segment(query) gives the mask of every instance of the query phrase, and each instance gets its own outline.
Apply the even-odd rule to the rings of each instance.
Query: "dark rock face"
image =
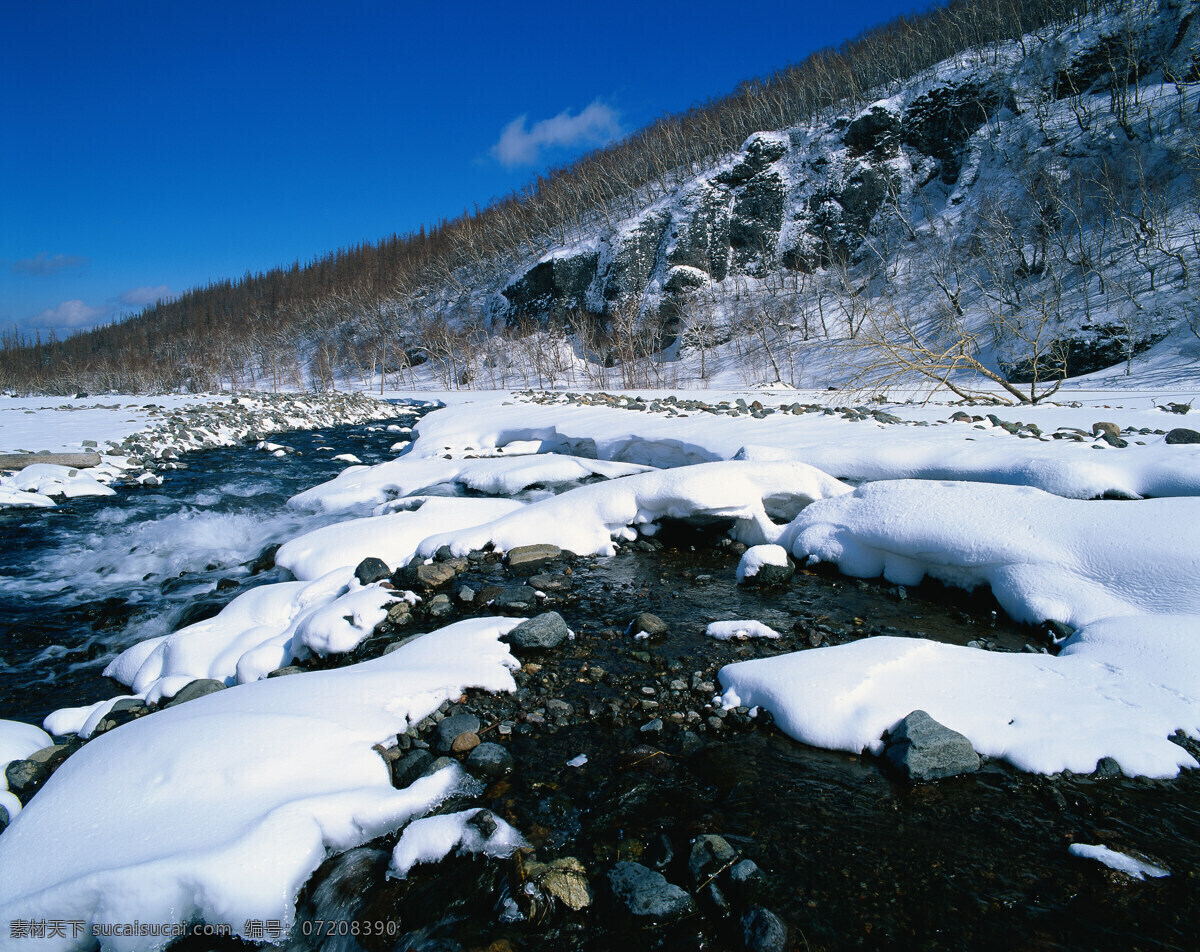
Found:
[[[557,647],[569,637],[570,631],[561,615],[557,612],[547,612],[523,622],[512,629],[503,639],[518,649],[548,650]]]
[[[923,711],[917,710],[907,715],[891,733],[885,751],[885,756],[901,773],[914,782],[924,782],[976,771],[980,765],[979,757],[965,736],[942,725]]]
[[[851,122],[844,135],[843,140],[852,156],[862,156],[869,153],[879,160],[897,155],[899,151],[902,123],[899,116],[881,107],[875,106]]]
[[[902,125],[902,141],[921,152],[940,161],[942,180],[951,185],[957,181],[961,167],[959,153],[972,134],[1012,98],[1011,92],[984,88],[974,83],[967,82],[936,88],[913,101],[904,114]]]
[[[609,884],[617,901],[634,917],[659,922],[667,922],[678,918],[694,910],[694,903],[690,895],[679,887],[672,884],[661,874],[637,863],[625,861],[617,863],[608,873]]]
[[[1165,442],[1172,445],[1187,444],[1195,444],[1200,443],[1200,432],[1187,428],[1175,428],[1168,432],[1165,438]]]
[[[612,302],[631,295],[640,296],[647,284],[658,257],[659,247],[670,221],[670,215],[664,212],[648,215],[627,235],[623,236],[615,247],[612,260],[603,277],[605,301]]]
[[[787,141],[778,135],[755,133],[744,143],[739,160],[731,169],[716,176],[716,181],[721,184],[733,186],[741,186],[765,170],[770,165],[785,155],[788,149]]]
[[[684,204],[684,214],[674,225],[675,244],[667,260],[668,265],[695,268],[708,273],[714,281],[723,281],[728,271],[732,193],[727,189],[714,184],[688,198]]]
[[[764,266],[773,262],[775,246],[782,223],[785,188],[783,180],[779,174],[771,171],[756,176],[737,192],[730,224],[729,239],[734,265],[745,268],[756,262]]]
[[[367,585],[379,580],[387,578],[391,575],[391,569],[383,560],[373,557],[369,557],[362,560],[356,568],[354,573],[357,580],[363,585]]]
[[[598,254],[592,253],[578,256],[554,258],[538,264],[502,292],[511,305],[509,320],[583,308],[586,292],[596,273]]]

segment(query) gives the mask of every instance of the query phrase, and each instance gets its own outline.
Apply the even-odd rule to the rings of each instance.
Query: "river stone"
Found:
[[[1092,429],[1092,435],[1097,437],[1102,436],[1107,436],[1120,438],[1121,432],[1120,427],[1114,423],[1105,421],[1100,421],[1093,424]]]
[[[647,612],[643,612],[634,617],[627,628],[627,633],[637,635],[641,634],[649,638],[657,638],[665,635],[669,629],[667,625],[662,619],[655,615]]]
[[[514,764],[513,758],[506,748],[501,745],[491,742],[485,742],[479,744],[471,751],[465,762],[466,769],[474,775],[494,779],[505,776],[513,770]]]
[[[391,570],[383,560],[375,557],[367,557],[360,562],[354,572],[356,579],[364,586],[380,580],[388,578],[391,574]]]
[[[1174,428],[1168,432],[1165,438],[1165,443],[1174,445],[1185,444],[1195,444],[1200,443],[1200,432],[1187,428]]]
[[[445,584],[455,577],[457,571],[452,567],[444,562],[418,565],[412,574],[418,584],[426,588],[435,588]]]
[[[469,731],[461,734],[455,738],[451,746],[451,753],[459,755],[468,753],[480,745],[480,737],[474,732]]]
[[[167,708],[175,706],[224,689],[226,685],[220,681],[212,679],[197,679],[188,683],[169,700],[161,706]]]
[[[454,608],[448,595],[442,593],[434,596],[426,603],[426,611],[429,617],[435,619],[445,617],[453,613]]]
[[[510,568],[532,565],[559,558],[562,554],[561,548],[555,545],[542,543],[516,547],[510,550],[507,555],[507,562]]]
[[[545,864],[534,862],[528,864],[524,869],[527,879],[575,911],[579,911],[591,904],[593,897],[587,878],[586,869],[576,857],[562,857]]]
[[[422,773],[421,777],[431,776],[448,767],[457,767],[457,761],[447,756],[442,756],[433,760],[425,769]]]
[[[571,591],[574,586],[572,579],[565,575],[544,573],[531,576],[527,581],[528,587],[547,592],[564,592]]]
[[[520,611],[524,611],[537,603],[536,590],[523,585],[504,588],[491,599],[491,604],[494,608]]]
[[[777,915],[763,907],[754,907],[745,914],[741,920],[743,943],[747,952],[787,952],[788,947],[787,943],[788,933],[786,925]]]
[[[401,789],[408,786],[421,776],[433,761],[433,757],[427,750],[415,749],[402,758],[391,763],[392,782],[395,787]]]
[[[13,760],[7,765],[5,773],[8,789],[23,800],[49,778],[49,771],[45,765],[28,759]]]
[[[890,734],[886,742],[885,757],[911,781],[922,782],[977,771],[980,765],[979,756],[965,736],[937,722],[924,711],[916,710],[907,715]]]
[[[694,839],[689,858],[689,871],[695,885],[699,887],[722,870],[731,866],[737,860],[737,853],[722,836],[711,834],[703,834]]]
[[[478,717],[469,713],[462,713],[447,717],[438,723],[436,730],[436,746],[438,750],[444,752],[452,750],[454,744],[459,737],[468,733],[477,735],[481,728],[481,724]]]
[[[540,614],[517,625],[502,639],[518,649],[552,649],[558,646],[569,637],[570,631],[561,615],[553,611]]]
[[[615,897],[632,916],[663,922],[674,920],[694,910],[694,902],[687,892],[667,881],[664,876],[638,863],[623,861],[617,863],[607,874],[610,887]]]

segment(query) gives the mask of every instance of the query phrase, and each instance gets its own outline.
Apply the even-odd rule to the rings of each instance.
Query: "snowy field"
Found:
[[[159,703],[199,678],[235,686],[99,735],[68,760],[24,810],[10,792],[0,795],[14,822],[0,837],[0,920],[44,917],[96,922],[291,921],[298,890],[327,854],[402,828],[469,782],[452,767],[401,790],[391,789],[385,764],[372,750],[468,687],[511,692],[514,660],[501,640],[516,619],[475,619],[432,632],[379,659],[267,681],[268,673],[307,657],[344,655],[362,642],[397,602],[418,597],[354,575],[363,558],[383,558],[393,569],[447,547],[455,554],[544,543],[603,558],[619,542],[654,533],[661,519],[731,520],[730,535],[751,548],[738,576],[786,561],[833,563],[847,575],[913,585],[928,576],[965,589],[988,585],[1005,611],[1020,622],[1059,622],[1064,636],[1057,654],[1011,654],[911,638],[880,637],[725,666],[720,675],[724,705],[768,709],[785,732],[805,743],[856,753],[882,750],[883,734],[918,708],[968,738],[978,752],[1035,773],[1090,772],[1107,756],[1127,775],[1168,778],[1199,765],[1172,734],[1200,735],[1200,444],[1167,440],[1172,429],[1200,427],[1200,415],[1163,409],[1196,399],[1196,392],[1071,391],[1058,406],[1013,407],[843,403],[834,394],[769,390],[586,398],[506,393],[422,394],[448,404],[422,419],[393,460],[371,467],[350,465],[335,479],[296,495],[292,507],[346,518],[287,540],[276,558],[296,579],[244,591],[216,616],[126,649],[106,670],[135,699]],[[0,412],[5,448],[77,448],[84,438],[120,439],[145,422],[131,406],[28,414],[14,401]],[[455,849],[497,853],[520,845],[520,830],[483,838],[459,815],[407,829],[393,859],[394,874]],[[43,725],[50,734],[87,737],[119,698],[53,713]],[[0,762],[26,757],[50,739],[27,725],[0,722]],[[709,627],[714,639],[776,636],[756,619]],[[161,948],[167,940],[113,938],[106,949]],[[17,944],[38,949],[87,948],[69,936]],[[115,788],[144,791],[137,800],[110,795]]]

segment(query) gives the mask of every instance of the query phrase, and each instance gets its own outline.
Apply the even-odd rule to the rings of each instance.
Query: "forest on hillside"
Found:
[[[1145,28],[1158,5],[1097,0],[959,0],[918,15],[901,17],[765,78],[744,82],[728,96],[693,106],[539,177],[488,207],[402,235],[331,252],[318,259],[197,288],[109,325],[61,339],[31,340],[16,330],[0,336],[0,388],[12,392],[231,390],[415,385],[417,370],[444,386],[684,383],[663,366],[688,352],[706,377],[708,353],[732,345],[761,379],[797,383],[793,345],[814,338],[855,337],[874,343],[871,361],[961,369],[964,355],[1005,383],[1063,375],[1068,359],[1046,308],[1062,317],[1064,296],[1106,299],[1093,361],[1132,359],[1181,315],[1200,339],[1192,281],[1200,262],[1200,229],[1179,224],[1200,219],[1200,206],[1179,191],[1181,178],[1200,181],[1200,138],[1191,132],[1200,66],[1180,67],[1179,43],[1192,27],[1194,5],[1173,3],[1179,28],[1157,42]],[[823,121],[842,131],[844,120],[968,50],[974,62],[998,64],[1015,49],[1028,59],[1051,47],[1062,30],[1090,19],[1114,24],[1087,55],[1051,69],[1035,97],[1015,111],[1046,127],[1055,110],[1071,117],[1085,143],[1117,140],[1058,176],[1022,155],[1005,157],[1020,185],[1020,202],[972,200],[970,226],[939,227],[918,186],[892,192],[886,175],[871,214],[858,221],[844,213],[838,233],[810,255],[753,263],[718,280],[705,273],[669,300],[616,292],[598,306],[565,306],[538,313],[506,311],[498,294],[524,268],[551,252],[615,230],[727,161],[755,133]],[[977,310],[1022,347],[1008,356],[966,328],[932,343],[887,287],[923,267],[922,300],[933,300],[945,328]],[[1149,76],[1178,100],[1143,103],[1139,85]],[[1149,316],[1146,303],[1167,290],[1174,313]],[[879,165],[896,157],[881,137],[872,147]],[[580,367],[595,367],[592,378],[576,379]],[[983,108],[986,122],[1003,103]]]

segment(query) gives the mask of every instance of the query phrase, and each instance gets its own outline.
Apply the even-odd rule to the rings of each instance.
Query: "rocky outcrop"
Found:
[[[557,257],[540,262],[502,291],[509,304],[508,317],[511,322],[521,318],[535,317],[585,308],[586,304],[586,293],[595,276],[598,259],[597,253]]]
[[[949,185],[957,182],[961,168],[961,150],[969,138],[1005,104],[1015,108],[1011,91],[984,87],[971,81],[936,88],[914,100],[905,111],[902,122],[902,142],[939,161],[942,180]]]

